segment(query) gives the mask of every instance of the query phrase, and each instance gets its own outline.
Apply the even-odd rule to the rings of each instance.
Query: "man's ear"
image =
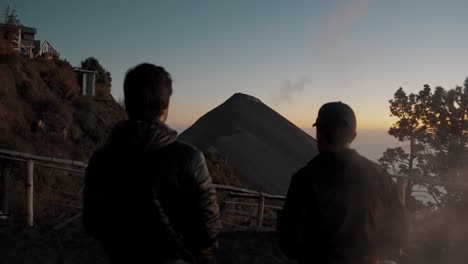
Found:
[[[167,120],[168,116],[170,101],[170,100],[169,98],[162,112],[162,114],[160,118],[161,121],[164,122]]]
[[[352,139],[351,137],[350,143],[352,143],[355,139],[357,136],[357,132],[353,132]]]
[[[165,109],[167,109],[168,111],[170,104],[170,96],[167,101],[167,103],[165,107]]]
[[[168,117],[168,110],[169,112],[168,108],[164,108],[166,109],[162,110],[161,116],[159,118],[160,121],[165,122],[166,122],[166,121]]]

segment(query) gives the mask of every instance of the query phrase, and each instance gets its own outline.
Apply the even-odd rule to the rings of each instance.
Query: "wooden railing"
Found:
[[[230,199],[225,200],[221,202],[221,215],[226,214],[230,215],[246,217],[256,220],[255,224],[251,223],[251,227],[254,226],[261,228],[263,225],[265,217],[265,210],[268,209],[275,211],[279,211],[283,208],[280,206],[266,204],[266,201],[284,201],[286,197],[285,196],[268,194],[268,193],[254,191],[247,189],[230,186],[220,185],[215,185],[218,192],[223,191],[228,191],[227,195]],[[234,206],[251,207],[256,208],[255,213],[251,213],[247,210],[241,210],[231,209],[225,208],[229,206]],[[235,201],[236,198],[246,200],[254,200],[254,202]]]
[[[4,149],[0,149],[0,160],[7,160],[17,162],[25,163],[26,167],[24,182],[25,184],[26,195],[25,199],[26,203],[26,221],[29,226],[34,226],[34,174],[36,166],[40,166],[63,171],[72,172],[76,175],[84,176],[85,170],[87,166],[85,162],[40,156],[14,151]],[[259,203],[249,203],[232,200],[222,201],[222,206],[227,205],[236,205],[257,207],[257,215],[251,215],[234,210],[224,210],[224,214],[240,215],[256,219],[257,226],[261,227],[263,223],[265,208],[270,209],[279,210],[282,208],[265,204],[265,200],[284,200],[285,196],[274,195],[236,187],[214,184],[215,187],[219,193],[223,192],[227,192],[228,197],[233,198],[256,199]],[[3,178],[2,202],[0,210],[4,213],[8,213],[9,196],[9,192],[7,188],[9,179],[9,174],[5,169],[3,172]],[[81,217],[81,211],[79,213],[57,225],[55,229],[60,229],[75,220]],[[76,194],[77,197],[81,195],[82,187],[80,192]],[[76,209],[81,209],[81,207],[73,207]]]
[[[77,161],[54,158],[34,155],[26,153],[18,152],[4,149],[0,149],[0,159],[26,163],[25,180],[25,187],[26,195],[25,199],[26,203],[26,221],[29,226],[34,226],[34,171],[36,165],[64,171],[73,172],[79,175],[84,175],[84,169],[86,168],[87,164],[83,162]],[[8,184],[10,175],[4,167],[3,174],[2,206],[0,210],[4,213],[8,213],[9,209],[9,193]]]
[[[26,193],[25,197],[26,205],[26,221],[29,226],[34,226],[34,171],[36,166],[40,166],[63,171],[72,172],[76,175],[83,177],[87,166],[85,162],[55,158],[34,155],[27,153],[18,152],[4,149],[0,149],[0,160],[6,160],[25,163],[26,167],[25,176],[24,180]],[[266,201],[285,201],[285,196],[270,194],[237,187],[221,185],[215,185],[218,192],[227,192],[227,195],[230,199],[221,202],[221,206],[223,214],[229,214],[252,218],[256,220],[256,227],[262,227],[264,222],[266,209],[277,211],[281,210],[282,206],[266,204]],[[468,184],[462,183],[455,183],[424,179],[417,177],[409,177],[393,175],[391,176],[397,179],[400,194],[400,198],[404,203],[406,194],[406,184],[408,180],[429,184],[435,186],[444,186],[460,190],[468,191]],[[1,198],[0,210],[4,213],[8,213],[9,195],[8,184],[9,178],[9,174],[4,167],[3,174],[3,188]],[[226,209],[226,207],[231,205],[235,206],[250,207],[257,208],[256,213],[253,214],[249,212],[232,209]],[[73,220],[78,219],[81,215],[81,211],[80,213],[58,225],[57,228],[61,228]],[[255,202],[236,201],[236,199],[250,200]],[[77,197],[81,195],[82,187],[80,192],[76,194]],[[81,207],[73,207],[76,209],[81,209]]]

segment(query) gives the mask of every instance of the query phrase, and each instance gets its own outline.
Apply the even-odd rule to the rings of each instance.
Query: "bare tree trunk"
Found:
[[[415,141],[413,137],[411,137],[410,142],[410,151],[409,155],[408,172],[408,177],[412,177],[413,175],[414,166],[415,154]],[[412,199],[413,184],[411,180],[407,180],[405,183],[405,198],[404,203],[406,206],[409,205]]]

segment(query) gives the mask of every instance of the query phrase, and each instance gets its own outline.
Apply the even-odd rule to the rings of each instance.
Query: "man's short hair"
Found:
[[[337,146],[343,146],[346,144],[351,142],[355,135],[356,131],[356,118],[354,112],[349,105],[345,104],[341,102],[331,102],[325,104],[320,108],[316,122],[316,123],[313,125],[317,127],[317,131],[325,138],[328,143]]]
[[[162,115],[164,110],[167,109],[169,103],[169,99],[172,94],[172,79],[169,73],[162,67],[147,63],[143,63],[131,68],[126,74],[124,82],[124,89],[125,107],[130,119],[135,120],[140,120],[153,121]]]

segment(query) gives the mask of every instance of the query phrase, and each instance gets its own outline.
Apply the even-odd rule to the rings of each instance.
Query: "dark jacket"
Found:
[[[321,153],[312,160],[303,168],[293,176],[284,206],[279,219],[277,229],[280,245],[283,251],[288,257],[299,260],[299,263],[315,263],[366,264],[375,263],[385,251],[400,248],[406,237],[406,222],[404,214],[404,209],[399,199],[396,188],[391,178],[376,164],[361,156],[355,150],[345,150],[340,153]]]
[[[177,133],[160,122],[150,123],[139,121],[124,121],[115,126],[106,143],[94,153],[89,163],[86,173],[83,206],[83,224],[88,233],[100,241],[107,252],[112,262],[144,263],[137,261],[141,259],[145,263],[169,263],[173,260],[180,259],[191,261],[192,257],[202,263],[202,259],[209,260],[213,256],[221,226],[215,189],[213,185],[202,153],[194,147],[176,140]]]

